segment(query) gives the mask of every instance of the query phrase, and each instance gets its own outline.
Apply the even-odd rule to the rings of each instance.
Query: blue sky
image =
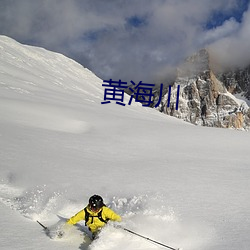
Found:
[[[212,13],[211,14],[211,18],[207,21],[206,28],[209,29],[215,28],[218,26],[222,26],[225,21],[233,17],[237,22],[241,23],[244,12],[246,12],[248,8],[249,0],[241,0],[237,2],[237,7],[232,9],[229,13],[224,13],[223,10],[217,10]]]
[[[30,0],[14,1],[0,0],[0,34],[9,36],[20,42],[38,46],[62,53],[78,61],[103,79],[120,79],[127,81],[161,82],[166,79],[166,75],[185,58],[202,48],[209,48],[216,57],[216,60],[224,64],[245,64],[250,63],[249,57],[250,45],[250,19],[249,0],[138,0],[52,0],[36,1]]]

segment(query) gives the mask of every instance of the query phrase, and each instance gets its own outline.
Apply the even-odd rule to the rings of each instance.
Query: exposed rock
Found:
[[[167,114],[177,117],[194,124],[206,126],[242,129],[246,129],[250,127],[250,110],[246,102],[238,99],[231,94],[238,93],[244,93],[245,98],[249,95],[250,91],[242,91],[249,86],[250,67],[245,71],[241,71],[219,74],[219,78],[213,71],[210,65],[209,54],[207,50],[203,49],[196,54],[188,58],[177,70],[177,77],[172,86],[170,107],[167,107],[168,91],[164,96],[159,110]],[[176,105],[177,86],[180,85],[180,89],[179,106],[178,110],[175,109]]]
[[[243,69],[239,69],[229,70],[223,73],[218,73],[217,75],[218,79],[223,82],[230,93],[235,94],[239,93],[243,96],[249,100],[250,100],[250,66],[247,67]]]

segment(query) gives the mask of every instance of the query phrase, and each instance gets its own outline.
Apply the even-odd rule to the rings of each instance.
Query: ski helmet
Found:
[[[90,208],[94,210],[98,210],[103,207],[104,204],[103,201],[102,197],[98,195],[95,195],[91,196],[89,200],[89,204]]]

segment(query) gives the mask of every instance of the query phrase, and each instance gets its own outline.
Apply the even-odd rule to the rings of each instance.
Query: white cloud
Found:
[[[217,62],[226,66],[247,66],[250,62],[250,57],[249,53],[250,49],[250,8],[245,12],[241,23],[238,24],[238,28],[236,29],[225,37],[221,39],[216,40],[215,42],[210,45],[210,50],[214,55]]]
[[[228,20],[225,21],[222,25],[215,28],[209,30],[205,30],[200,39],[200,43],[203,44],[210,44],[215,41],[217,41],[221,39],[232,35],[233,34],[237,33],[240,27],[240,25],[233,17]]]
[[[153,0],[74,0],[70,1],[64,0],[53,0],[35,1],[29,0],[15,1],[1,0],[0,5],[0,33],[8,35],[20,41],[34,43],[52,50],[56,50],[76,59],[103,78],[119,78],[124,80],[147,81],[162,79],[166,68],[171,67],[187,56],[206,45],[213,43],[215,48],[221,48],[219,41],[223,44],[235,43],[236,38],[230,36],[231,33],[238,34],[241,39],[245,36],[249,37],[246,24],[239,24],[232,18],[213,30],[206,31],[204,27],[215,11],[221,11],[228,14],[238,5],[238,0],[199,0]],[[143,25],[131,25],[131,16],[143,21]],[[246,14],[244,23],[247,18]],[[238,30],[242,30],[243,34]]]

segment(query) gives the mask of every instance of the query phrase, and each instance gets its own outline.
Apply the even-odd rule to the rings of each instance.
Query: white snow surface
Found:
[[[90,196],[94,194],[102,195],[106,204],[123,217],[122,226],[171,247],[186,250],[250,250],[250,148],[250,132],[194,126],[137,104],[121,106],[114,103],[102,104],[104,93],[103,82],[90,71],[65,56],[39,48],[22,45],[7,37],[0,35],[0,206],[1,218],[0,249],[30,249],[135,250],[140,249],[147,250],[165,248],[108,224],[102,231],[98,239],[91,243],[84,233],[86,229],[83,222],[66,230],[62,239],[48,237],[36,221],[37,219],[53,230],[57,226],[65,223],[58,216],[69,218],[85,206]],[[130,97],[126,96],[124,103],[128,103]]]

